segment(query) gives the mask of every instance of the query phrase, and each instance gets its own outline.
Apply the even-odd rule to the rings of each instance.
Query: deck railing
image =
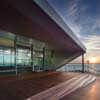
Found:
[[[82,70],[82,65],[80,64],[69,64],[65,65],[56,71],[60,71],[73,72],[81,72]],[[98,69],[95,65],[94,63],[94,65],[90,64],[85,64],[84,67],[84,72],[88,72],[93,74],[100,75],[100,68],[99,70],[100,66],[99,68],[100,63],[98,66]]]

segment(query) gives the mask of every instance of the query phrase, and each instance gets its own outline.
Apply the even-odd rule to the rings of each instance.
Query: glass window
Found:
[[[43,51],[34,51],[34,65],[37,66],[42,66],[43,64]]]
[[[19,66],[25,66],[23,67],[28,66],[26,67],[30,66],[31,66],[31,51],[29,49],[25,49],[19,48],[17,50],[17,58],[16,56],[17,63],[16,61],[18,67]]]

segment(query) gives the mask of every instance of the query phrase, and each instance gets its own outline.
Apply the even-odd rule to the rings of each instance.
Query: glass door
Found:
[[[31,67],[31,53],[30,49],[23,48],[17,47],[16,54],[17,52],[16,57],[16,67],[17,65],[18,72],[25,71],[29,70]]]
[[[34,51],[34,59],[33,57],[34,63],[34,71],[37,71],[38,72],[43,70],[43,51],[35,50]]]

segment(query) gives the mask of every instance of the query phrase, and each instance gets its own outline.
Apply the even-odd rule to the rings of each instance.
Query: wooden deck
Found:
[[[96,77],[96,81],[93,83],[92,83],[89,85],[83,88],[81,88],[75,91],[68,95],[67,95],[61,99],[59,100],[100,100],[100,77]]]
[[[20,75],[16,77],[17,76],[0,76],[0,100],[23,100],[30,97],[31,96],[41,92],[42,91],[43,91],[49,88],[59,84],[65,81],[70,79],[75,76],[79,74],[75,73],[71,73],[63,72],[38,72],[40,73],[35,73],[23,75]]]

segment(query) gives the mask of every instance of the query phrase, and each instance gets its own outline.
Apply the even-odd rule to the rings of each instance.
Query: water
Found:
[[[59,69],[57,70],[60,71],[82,71],[82,64],[67,64],[65,65]],[[85,68],[84,66],[86,72],[90,72],[95,74],[99,74],[100,76],[100,64],[85,64]]]

